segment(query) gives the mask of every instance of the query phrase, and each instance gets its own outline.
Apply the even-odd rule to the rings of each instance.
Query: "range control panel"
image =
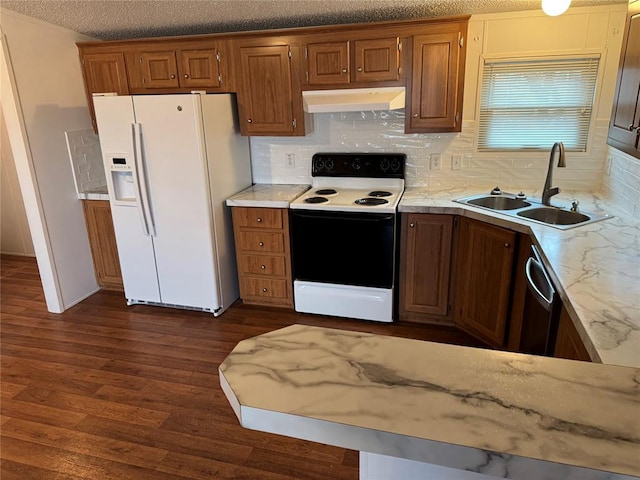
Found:
[[[312,176],[343,177],[388,178],[397,178],[404,179],[404,173],[406,158],[406,154],[396,154],[388,153],[384,154],[370,153],[315,153],[312,158]]]

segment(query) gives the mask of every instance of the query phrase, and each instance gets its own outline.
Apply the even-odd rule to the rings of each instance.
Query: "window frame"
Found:
[[[474,121],[475,127],[473,143],[474,156],[490,158],[506,154],[538,155],[543,152],[548,152],[552,145],[547,148],[509,148],[489,150],[485,149],[479,150],[480,124],[480,115],[482,103],[483,80],[486,62],[503,61],[511,61],[515,62],[545,60],[551,61],[558,60],[584,59],[598,57],[599,63],[596,80],[592,110],[588,131],[585,151],[571,151],[571,156],[575,158],[583,158],[592,156],[596,124],[601,120],[598,116],[603,88],[604,73],[607,68],[607,49],[582,49],[580,50],[568,50],[560,54],[555,54],[531,52],[526,54],[513,53],[488,55],[483,53],[479,57]]]

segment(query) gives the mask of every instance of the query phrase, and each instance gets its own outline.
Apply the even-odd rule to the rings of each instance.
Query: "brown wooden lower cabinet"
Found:
[[[562,307],[559,322],[554,354],[555,357],[576,360],[587,361],[591,361],[590,356],[579,335],[566,309]]]
[[[102,289],[123,291],[123,284],[114,229],[109,201],[99,200],[82,200],[83,208],[94,266],[97,283]]]
[[[243,302],[249,304],[293,307],[293,291],[291,269],[288,214],[288,209],[249,207],[233,207],[232,211],[241,298]]]
[[[517,236],[516,232],[463,217],[459,221],[456,272],[456,303],[455,322],[458,327],[496,347],[505,347],[506,335],[513,271],[515,244]]]
[[[400,319],[424,323],[454,324],[450,314],[450,276],[454,217],[450,215],[430,214],[419,213],[402,215],[400,258],[400,298],[399,313]]]

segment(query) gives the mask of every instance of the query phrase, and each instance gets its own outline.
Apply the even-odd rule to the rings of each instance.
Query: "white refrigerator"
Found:
[[[239,291],[230,211],[224,204],[226,198],[251,185],[251,171],[248,139],[239,135],[233,98],[229,95],[184,94],[186,95],[94,96],[94,103],[126,299],[128,304],[148,304],[200,310],[219,315],[239,297]]]

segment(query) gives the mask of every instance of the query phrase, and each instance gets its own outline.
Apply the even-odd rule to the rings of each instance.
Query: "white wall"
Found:
[[[315,132],[306,137],[296,138],[257,137],[251,139],[254,180],[259,183],[310,183],[310,156],[319,151],[392,151],[406,153],[408,157],[407,182],[408,186],[426,186],[434,190],[453,187],[487,188],[499,185],[506,190],[524,190],[529,194],[541,189],[544,182],[549,156],[548,152],[479,153],[475,151],[477,90],[482,56],[511,56],[597,53],[601,55],[601,73],[598,89],[597,108],[594,115],[587,153],[567,153],[567,168],[555,170],[555,184],[564,189],[599,190],[606,156],[606,140],[627,5],[619,4],[602,7],[571,8],[561,17],[548,17],[540,11],[532,11],[472,16],[469,24],[462,133],[456,134],[404,134],[404,111],[315,114]],[[430,169],[430,154],[442,154],[441,169]],[[450,158],[453,154],[462,156],[461,170],[452,170]],[[296,168],[289,168],[285,161],[285,153],[296,154]]]
[[[29,256],[35,255],[23,202],[12,152],[10,148],[8,134],[2,112],[0,110],[0,159],[1,163],[0,182],[0,252],[6,254]]]
[[[63,131],[91,128],[91,124],[85,97],[80,65],[75,42],[91,40],[80,34],[2,9],[0,18],[3,40],[2,105],[12,148],[49,311],[60,312],[86,297],[97,289],[81,204],[76,195]]]

